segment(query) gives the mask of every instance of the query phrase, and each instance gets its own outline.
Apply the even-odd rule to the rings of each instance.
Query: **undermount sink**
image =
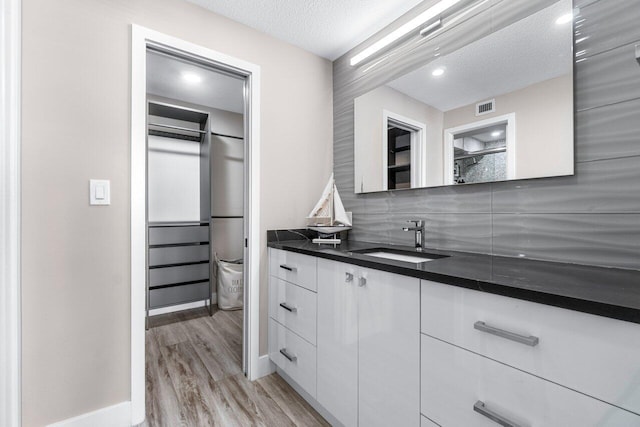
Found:
[[[409,251],[385,248],[373,248],[353,252],[373,257],[418,264],[448,257],[449,256],[443,255],[433,254],[415,251]]]

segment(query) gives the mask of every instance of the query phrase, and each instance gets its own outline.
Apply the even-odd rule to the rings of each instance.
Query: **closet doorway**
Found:
[[[259,67],[135,25],[132,29],[132,152],[131,166],[132,318],[132,424],[139,424],[145,417],[145,390],[162,376],[153,372],[159,358],[165,371],[180,358],[194,358],[210,376],[245,374],[251,381],[261,376],[258,351],[259,269],[259,185],[258,117]],[[172,404],[158,401],[155,405]]]

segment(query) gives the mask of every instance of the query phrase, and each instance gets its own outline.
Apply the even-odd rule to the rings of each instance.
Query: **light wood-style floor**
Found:
[[[206,309],[197,309],[178,313],[156,316],[150,320],[150,328],[146,333],[146,390],[147,420],[143,425],[148,427],[207,426],[327,426],[326,421],[309,405],[276,373],[252,382],[248,381],[241,371],[242,351],[242,311],[228,311],[216,310],[210,318]]]

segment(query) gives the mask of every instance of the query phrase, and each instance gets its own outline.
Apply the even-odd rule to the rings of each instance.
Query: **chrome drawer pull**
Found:
[[[279,350],[279,351],[283,356],[291,362],[296,362],[297,358],[298,357],[294,355],[290,355],[287,351],[286,348],[283,348]]]
[[[279,306],[288,311],[293,313],[297,312],[297,308],[296,307],[292,307],[285,303],[280,303]]]
[[[478,330],[507,339],[520,343],[533,347],[539,344],[539,337],[531,336],[527,337],[487,325],[483,321],[478,321],[474,323],[474,328]]]
[[[495,412],[489,409],[485,406],[484,402],[478,401],[474,404],[473,409],[474,411],[488,418],[498,424],[505,427],[520,427],[520,425],[511,421]]]
[[[281,268],[291,272],[297,272],[297,268],[295,267],[291,267],[285,264],[281,264],[280,267]]]

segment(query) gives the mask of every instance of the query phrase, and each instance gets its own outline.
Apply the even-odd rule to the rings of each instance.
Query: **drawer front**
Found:
[[[316,293],[310,291],[306,289],[274,277],[270,277],[269,290],[270,317],[277,321],[306,340],[315,345],[316,343],[316,322],[317,312]]]
[[[195,281],[200,280],[209,280],[209,263],[200,264],[171,267],[155,268],[149,270],[149,281],[150,287],[169,284]]]
[[[315,292],[317,288],[316,280],[317,270],[316,264],[317,258],[292,252],[275,249],[270,248],[269,252],[270,256],[270,275],[306,288]]]
[[[459,346],[629,410],[640,414],[640,325],[511,298],[426,281],[422,281],[421,296],[421,332]],[[487,326],[514,333],[526,338],[524,343],[493,334],[494,330],[487,331]],[[534,340],[526,337],[537,337],[539,342],[532,346]]]
[[[269,351],[270,359],[308,393],[315,399],[316,397],[316,347],[301,338],[272,319],[269,319]],[[293,359],[289,360],[287,356]]]
[[[500,425],[474,409],[475,404],[481,412],[490,411],[515,425],[526,426],[564,427],[615,426],[639,426],[640,422],[639,416],[505,365],[422,334],[421,369],[421,412],[443,427],[495,427]]]
[[[151,309],[178,304],[202,300],[209,299],[209,282],[203,282],[194,284],[177,286],[157,289],[151,289],[149,293],[149,308]]]
[[[209,242],[209,226],[177,226],[175,227],[149,227],[148,240],[148,245],[177,244],[199,242]]]
[[[150,248],[149,251],[149,258],[148,260],[149,266],[155,266],[162,265],[183,263],[203,261],[209,260],[209,245],[197,245],[193,246],[182,246],[172,247]]]

